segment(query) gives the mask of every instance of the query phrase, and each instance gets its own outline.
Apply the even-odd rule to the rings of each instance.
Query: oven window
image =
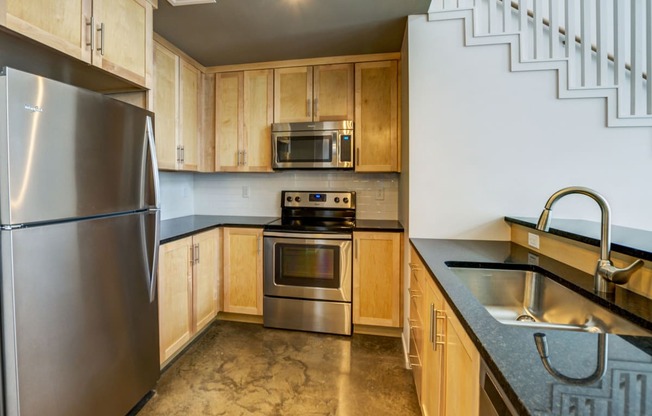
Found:
[[[340,247],[332,245],[302,245],[277,243],[275,247],[275,283],[279,285],[325,288],[340,288]]]
[[[278,137],[276,142],[277,146],[278,162],[332,162],[332,149],[333,137],[331,134],[322,136],[300,136]]]

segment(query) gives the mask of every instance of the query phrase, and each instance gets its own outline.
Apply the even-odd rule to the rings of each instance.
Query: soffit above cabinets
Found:
[[[160,1],[158,9],[154,13],[154,30],[204,66],[213,66],[321,57],[394,52],[400,51],[407,15],[427,13],[431,0],[218,0],[212,4],[201,4],[175,8],[166,1]]]

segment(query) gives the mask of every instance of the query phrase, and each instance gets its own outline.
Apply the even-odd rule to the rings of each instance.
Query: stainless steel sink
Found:
[[[477,268],[450,267],[451,272],[455,273],[493,317],[502,324],[521,326],[602,333],[612,333],[625,335],[652,336],[651,332],[615,314],[540,273],[524,270],[483,269]]]

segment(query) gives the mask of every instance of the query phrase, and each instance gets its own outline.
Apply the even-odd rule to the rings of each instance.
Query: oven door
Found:
[[[350,234],[313,234],[266,232],[264,236],[264,295],[268,296],[350,302],[352,295],[352,243]]]

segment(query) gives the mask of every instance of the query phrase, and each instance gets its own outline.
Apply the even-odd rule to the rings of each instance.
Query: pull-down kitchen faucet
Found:
[[[558,200],[567,195],[572,194],[579,194],[587,196],[597,202],[600,207],[602,216],[601,221],[600,255],[594,276],[594,291],[600,293],[613,293],[615,290],[615,284],[623,284],[627,283],[632,274],[643,266],[643,261],[639,259],[627,267],[622,269],[616,267],[611,263],[610,258],[611,237],[610,208],[608,203],[604,197],[595,191],[591,189],[583,187],[567,187],[556,192],[549,198],[539,219],[536,228],[542,231],[548,231],[550,223],[550,214],[553,206]]]

